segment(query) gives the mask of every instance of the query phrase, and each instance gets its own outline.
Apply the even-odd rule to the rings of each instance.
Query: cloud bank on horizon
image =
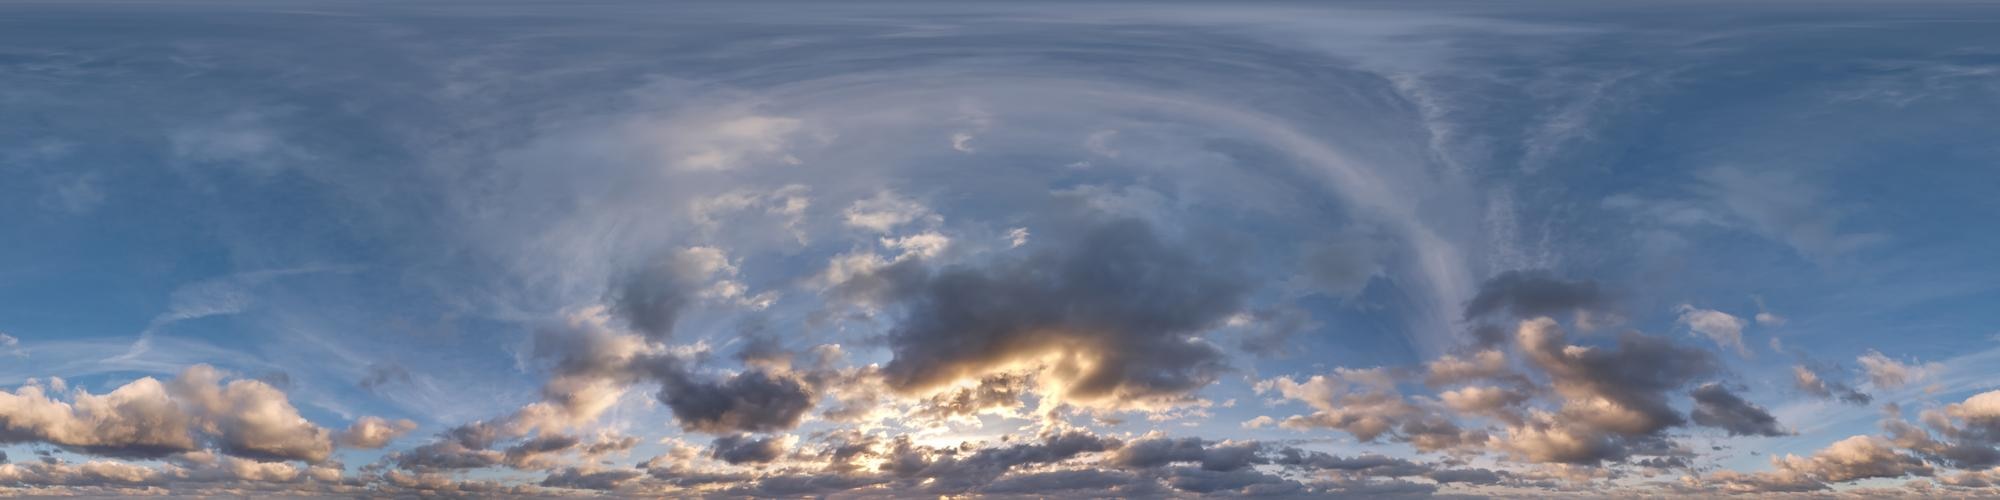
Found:
[[[2000,104],[2000,9],[1982,5],[1476,5],[860,3],[856,4],[319,2],[15,3],[0,10],[0,393],[0,495],[1050,497],[1718,495],[2000,495],[2000,274],[1988,249],[2000,245],[1995,106]]]

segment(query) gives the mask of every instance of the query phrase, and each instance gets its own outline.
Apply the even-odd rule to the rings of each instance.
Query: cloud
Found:
[[[372,391],[382,386],[393,383],[407,384],[411,382],[412,376],[408,369],[399,364],[391,362],[379,362],[370,364],[367,368],[367,374],[356,383],[361,388]]]
[[[571,466],[549,475],[537,484],[544,487],[594,490],[605,491],[614,490],[627,483],[644,475],[644,471],[629,469],[593,470],[588,471]]]
[[[791,150],[797,137],[807,131],[806,123],[798,118],[757,114],[738,109],[723,109],[675,116],[674,120],[642,120],[627,124],[622,132],[637,144],[648,144],[657,149],[655,153],[672,168],[690,171],[706,171],[729,170],[768,164],[796,165],[803,163]]]
[[[1791,173],[1770,169],[1751,169],[1735,166],[1720,166],[1698,172],[1697,176],[1712,202],[1726,209],[1751,230],[1784,243],[1810,258],[1825,259],[1846,254],[1882,240],[1883,235],[1850,231],[1843,228],[1844,211],[1824,189]]]
[[[380,449],[399,437],[416,429],[417,423],[406,419],[392,421],[378,417],[366,416],[357,420],[345,430],[336,434],[335,439],[341,446],[360,449]]]
[[[913,416],[935,419],[943,419],[974,416],[982,413],[997,412],[1010,412],[1022,405],[1022,399],[1032,387],[1032,380],[1025,376],[1006,374],[995,374],[981,379],[976,385],[934,395],[923,402]]]
[[[1929,409],[1920,413],[1919,421],[1943,438],[1933,437],[1930,432],[1899,420],[1887,420],[1882,424],[1897,446],[1908,449],[1937,461],[1962,468],[1972,469],[2000,465],[2000,391],[1990,391],[1972,396],[1961,402],[1947,405],[1939,409]]]
[[[1742,332],[1747,323],[1742,319],[1720,311],[1697,308],[1687,304],[1683,304],[1677,309],[1680,314],[1678,321],[1695,333],[1706,336],[1721,346],[1733,348],[1738,354],[1748,357],[1750,353],[1742,339]]]
[[[1872,401],[1872,397],[1853,388],[1846,384],[1835,381],[1828,381],[1821,377],[1818,371],[1804,365],[1795,365],[1793,369],[1795,387],[1808,394],[1824,399],[1837,399],[1843,402],[1856,405],[1865,405]]]
[[[1871,478],[1894,478],[1913,474],[1926,475],[1931,474],[1931,468],[1915,457],[1896,453],[1888,441],[1881,438],[1869,436],[1855,436],[1837,442],[1808,457],[1789,455],[1772,459],[1781,470],[1796,472],[1830,482],[1841,482]]]
[[[1896,452],[1892,441],[1876,436],[1853,436],[1837,442],[1809,456],[1802,457],[1790,454],[1770,459],[1775,469],[1769,472],[1747,473],[1725,470],[1713,474],[1710,479],[1721,482],[1725,489],[1740,492],[1761,492],[1810,491],[1828,488],[1828,484],[1876,478],[1899,478],[1913,475],[1930,477],[1935,471],[1920,458]]]
[[[1871,350],[1856,359],[1862,366],[1873,386],[1880,389],[1894,389],[1922,379],[1939,366],[1934,363],[1917,365],[1907,364],[1888,357],[1877,351]]]
[[[106,196],[103,189],[101,176],[95,172],[88,172],[72,176],[68,176],[62,180],[51,182],[40,201],[43,206],[73,215],[81,215],[89,213],[105,202]]]
[[[198,443],[190,428],[193,418],[181,409],[162,383],[148,376],[123,385],[103,395],[95,395],[79,390],[69,403],[50,398],[41,386],[27,385],[10,392],[0,392],[0,442],[42,442],[92,454],[125,457],[157,457],[198,449]]]
[[[121,457],[152,458],[198,450],[210,442],[226,454],[259,460],[300,460],[319,463],[333,452],[329,432],[302,418],[283,392],[259,380],[239,379],[223,383],[223,373],[207,365],[193,365],[166,383],[149,377],[134,380],[101,396],[78,390],[70,403],[50,398],[41,386],[24,386],[11,393],[0,392],[0,442],[42,442],[84,453]]]
[[[1211,443],[1198,438],[1148,438],[1129,442],[1112,454],[1108,461],[1112,465],[1130,468],[1155,468],[1177,463],[1197,463],[1201,469],[1211,471],[1234,471],[1267,461],[1259,455],[1263,447],[1258,442],[1231,442]]]
[[[953,382],[1005,371],[1040,368],[1038,380],[1055,388],[1052,394],[1070,402],[1120,405],[1182,400],[1187,393],[1212,383],[1225,368],[1221,351],[1193,337],[1238,311],[1246,285],[1223,266],[1200,259],[1188,249],[1164,241],[1142,222],[1126,220],[1100,224],[1073,242],[1021,259],[1004,259],[983,267],[954,266],[932,269],[919,260],[906,260],[876,271],[869,277],[878,287],[849,291],[873,295],[903,313],[887,337],[894,357],[882,368],[888,386],[904,392],[927,392]]]
[[[1686,419],[1667,402],[1667,393],[1718,372],[1720,364],[1704,351],[1681,347],[1662,339],[1633,332],[1620,335],[1614,348],[1572,345],[1557,322],[1546,317],[1522,321],[1516,331],[1516,345],[1529,364],[1543,375],[1560,404],[1554,411],[1532,409],[1525,415],[1500,414],[1508,421],[1505,434],[1494,436],[1487,445],[1529,462],[1590,465],[1640,454],[1672,454],[1672,446],[1663,431],[1686,423]],[[1468,394],[1453,398],[1465,400],[1461,405],[1476,408],[1481,400]]]
[[[1572,403],[1565,408],[1567,414],[1593,426],[1628,435],[1649,435],[1682,423],[1682,418],[1665,401],[1665,392],[1716,372],[1718,363],[1704,352],[1680,347],[1654,337],[1631,333],[1620,336],[1616,350],[1569,345],[1560,327],[1546,317],[1522,322],[1517,335],[1520,349],[1533,364],[1549,376],[1551,385]]]
[[[718,437],[713,441],[710,456],[731,464],[762,463],[774,461],[783,455],[786,449],[786,440],[779,437],[766,437],[754,439],[740,434]]]
[[[1766,410],[1744,400],[1717,383],[1709,383],[1699,387],[1691,393],[1695,403],[1691,418],[1696,424],[1724,429],[1732,436],[1780,436],[1788,434]]]
[[[1464,318],[1471,319],[1505,311],[1517,318],[1529,318],[1585,311],[1603,310],[1611,305],[1611,298],[1593,281],[1570,281],[1559,278],[1545,270],[1517,270],[1503,272],[1482,283],[1476,295],[1465,305]]]
[[[925,218],[935,218],[930,209],[919,202],[901,197],[891,191],[880,191],[874,197],[856,201],[843,212],[844,221],[849,226],[886,234],[898,227]]]
[[[1485,441],[1486,436],[1478,431],[1461,429],[1445,412],[1428,402],[1410,400],[1395,389],[1396,383],[1388,372],[1380,368],[1360,369],[1337,368],[1332,375],[1316,375],[1301,381],[1283,377],[1261,381],[1255,388],[1261,393],[1274,392],[1286,399],[1301,401],[1314,409],[1313,413],[1288,417],[1279,422],[1281,427],[1296,429],[1333,428],[1346,431],[1362,442],[1371,442],[1388,435],[1392,440],[1409,443],[1421,451],[1445,450]]]
[[[795,379],[758,370],[748,371],[717,381],[702,380],[670,369],[653,373],[663,384],[657,397],[669,406],[683,429],[718,434],[737,432],[766,432],[790,429],[798,424],[813,405],[815,398],[812,391]]]
[[[721,250],[713,247],[691,247],[666,253],[654,259],[623,279],[612,293],[613,312],[628,321],[633,328],[645,334],[649,340],[662,340],[670,337],[681,313],[701,298],[701,291],[709,285],[708,280],[717,275],[734,275],[736,269]]]

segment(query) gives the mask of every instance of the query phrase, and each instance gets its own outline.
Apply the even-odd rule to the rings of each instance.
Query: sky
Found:
[[[1326,2],[982,2],[86,1],[0,3],[0,495],[343,497],[1103,497],[2000,496],[2000,230],[2000,25],[2000,7],[1982,3]]]

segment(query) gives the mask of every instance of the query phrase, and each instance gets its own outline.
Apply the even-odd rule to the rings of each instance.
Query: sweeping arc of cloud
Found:
[[[335,266],[310,266],[295,268],[251,271],[196,282],[176,288],[170,296],[169,309],[152,318],[126,352],[106,359],[106,363],[130,362],[151,350],[155,334],[165,327],[178,322],[213,316],[236,314],[248,310],[255,302],[256,288],[273,280],[289,276],[330,272],[352,272],[354,268]]]
[[[425,1],[327,4],[0,4],[0,107],[0,253],[0,496],[934,498],[2000,496],[2000,379],[1991,255],[2000,233],[1965,230],[1999,214],[1989,112],[2000,102],[1993,9],[1961,4],[1859,5],[1811,13],[1770,2],[1718,5],[1176,3],[1137,9],[1124,3],[459,3]]]

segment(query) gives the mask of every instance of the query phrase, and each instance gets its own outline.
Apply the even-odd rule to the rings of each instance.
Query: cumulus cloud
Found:
[[[1873,478],[1895,478],[1910,475],[1930,475],[1933,469],[1916,457],[1896,452],[1890,442],[1882,438],[1870,436],[1854,436],[1837,442],[1807,457],[1801,457],[1789,454],[1771,459],[1781,473],[1790,473],[1834,483]]]
[[[1570,345],[1560,327],[1551,320],[1541,318],[1522,322],[1517,334],[1520,348],[1531,362],[1549,376],[1551,385],[1573,403],[1567,408],[1577,417],[1609,429],[1628,434],[1650,434],[1681,423],[1681,418],[1665,401],[1664,393],[1715,373],[1720,364],[1705,352],[1675,345],[1660,338],[1634,333],[1621,335],[1616,349],[1607,349]]]
[[[1675,390],[1716,374],[1720,364],[1704,351],[1679,346],[1661,338],[1630,332],[1619,336],[1615,345],[1608,347],[1573,345],[1556,321],[1545,317],[1521,321],[1515,332],[1515,345],[1527,363],[1543,379],[1555,407],[1545,408],[1528,403],[1543,393],[1517,376],[1503,374],[1487,379],[1502,383],[1496,386],[1475,385],[1441,393],[1444,404],[1463,413],[1493,417],[1505,423],[1505,432],[1491,437],[1484,445],[1526,462],[1589,465],[1647,455],[1656,457],[1680,454],[1663,431],[1686,423],[1686,419],[1668,403],[1668,396]],[[1433,364],[1434,372],[1446,374],[1445,380],[1466,380],[1473,374],[1495,373],[1474,362],[1453,358]],[[1485,355],[1488,368],[1500,364],[1495,355]]]
[[[1884,427],[1896,445],[1913,451],[1938,462],[1969,469],[2000,465],[2000,391],[1990,391],[1972,396],[1963,401],[1924,411],[1919,414],[1919,420],[1929,431],[1900,420],[1884,421]]]
[[[326,459],[333,451],[329,432],[302,418],[282,392],[258,380],[240,379],[223,383],[223,373],[208,365],[192,365],[176,378],[164,383],[150,377],[138,379],[101,396],[78,390],[70,402],[52,399],[41,386],[24,386],[13,392],[0,392],[0,442],[43,442],[91,454],[128,457],[157,457],[198,450],[205,443],[212,443],[228,454],[262,460],[302,460],[314,462]]]
[[[1853,436],[1837,442],[1815,453],[1803,457],[1791,454],[1770,458],[1774,471],[1751,473],[1723,470],[1709,476],[1726,490],[1740,492],[1793,492],[1826,489],[1829,485],[1866,479],[1933,475],[1935,470],[1918,457],[1898,452],[1893,441],[1877,436]]]
[[[1411,400],[1397,391],[1391,374],[1380,368],[1355,370],[1338,367],[1332,375],[1315,375],[1302,381],[1282,377],[1262,381],[1255,388],[1261,393],[1275,393],[1287,399],[1303,402],[1314,409],[1313,413],[1285,418],[1278,424],[1283,427],[1296,429],[1333,428],[1345,431],[1362,441],[1370,443],[1387,435],[1396,441],[1409,443],[1421,451],[1436,451],[1482,442],[1487,438],[1481,431],[1461,429],[1445,412],[1428,402]]]
[[[416,429],[417,425],[414,421],[403,419],[393,421],[374,416],[364,416],[335,436],[336,441],[343,446],[361,449],[380,449],[395,439]]]

